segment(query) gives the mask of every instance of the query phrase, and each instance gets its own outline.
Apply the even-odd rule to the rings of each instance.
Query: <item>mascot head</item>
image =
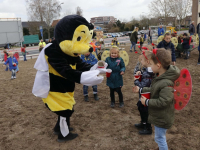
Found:
[[[78,15],[70,15],[61,19],[58,23],[55,28],[55,39],[58,44],[63,52],[73,57],[78,57],[79,54],[83,54],[94,51],[92,50],[94,49],[90,47],[89,44],[92,38],[93,34],[93,28],[95,27],[84,18]]]

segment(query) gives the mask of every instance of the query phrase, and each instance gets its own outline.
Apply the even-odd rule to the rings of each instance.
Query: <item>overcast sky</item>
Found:
[[[59,0],[61,4],[62,2],[65,3],[61,5],[62,7],[61,16],[65,16],[63,15],[70,12],[75,12],[75,8],[78,6],[82,8],[83,12],[83,15],[89,22],[91,17],[106,16],[113,16],[123,21],[125,19],[126,21],[130,21],[132,17],[138,18],[139,20],[140,15],[144,15],[148,13],[149,12],[148,8],[148,4],[153,0]],[[26,4],[25,0],[0,0],[0,18],[21,18],[23,22],[28,20],[26,9]]]

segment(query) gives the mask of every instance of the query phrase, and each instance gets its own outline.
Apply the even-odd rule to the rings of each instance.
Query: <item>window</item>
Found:
[[[199,12],[199,16],[200,18],[200,14]]]

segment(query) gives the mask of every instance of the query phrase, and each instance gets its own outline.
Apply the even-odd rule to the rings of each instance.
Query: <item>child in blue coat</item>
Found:
[[[112,49],[110,51],[110,57],[107,57],[105,61],[108,64],[107,69],[111,69],[112,71],[111,76],[107,78],[107,86],[109,86],[110,90],[111,103],[111,107],[114,107],[115,105],[115,97],[114,92],[117,92],[119,96],[119,100],[120,104],[119,107],[124,107],[123,96],[121,90],[121,89],[123,85],[123,80],[122,75],[124,74],[125,70],[125,65],[123,60],[119,55],[119,51],[117,47],[112,47]]]
[[[17,59],[13,56],[13,52],[10,52],[8,53],[10,57],[9,56],[4,64],[5,65],[9,64],[9,68],[11,72],[12,71],[11,79],[16,79],[16,72],[18,63]]]
[[[140,81],[134,77],[134,84],[139,87],[141,88],[146,87],[150,87],[152,78],[153,78],[154,74],[150,66],[150,62],[149,61],[148,56],[150,52],[151,51],[143,51],[141,56],[139,57],[140,63],[140,64],[138,64],[137,65],[133,73],[137,75],[142,74],[141,81]],[[141,96],[139,93],[139,100],[137,104],[139,112],[140,112],[141,122],[135,125],[136,128],[141,129],[139,132],[139,134],[143,135],[152,134],[152,128],[150,123],[148,123],[148,107],[146,107],[143,105],[142,104],[140,98],[141,100]],[[140,67],[138,66],[141,64],[142,67]],[[138,68],[142,68],[143,69],[138,69]]]
[[[95,56],[91,53],[86,53],[85,55],[81,55],[81,57],[82,61],[87,63],[91,65],[95,65],[98,61]],[[83,84],[83,89],[84,99],[87,103],[89,101],[88,94],[88,86],[84,85]],[[94,97],[95,100],[99,100],[97,93],[97,85],[94,85],[93,87],[92,85]]]

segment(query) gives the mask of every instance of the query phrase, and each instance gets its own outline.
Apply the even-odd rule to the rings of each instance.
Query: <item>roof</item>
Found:
[[[27,22],[22,22],[22,26],[23,28],[27,28],[33,25],[34,26],[39,26],[37,27],[41,26],[46,27],[47,25],[45,21],[41,22],[35,21],[29,21]]]
[[[51,26],[53,27],[57,25],[57,23],[61,20],[59,19],[55,20],[54,19]]]

